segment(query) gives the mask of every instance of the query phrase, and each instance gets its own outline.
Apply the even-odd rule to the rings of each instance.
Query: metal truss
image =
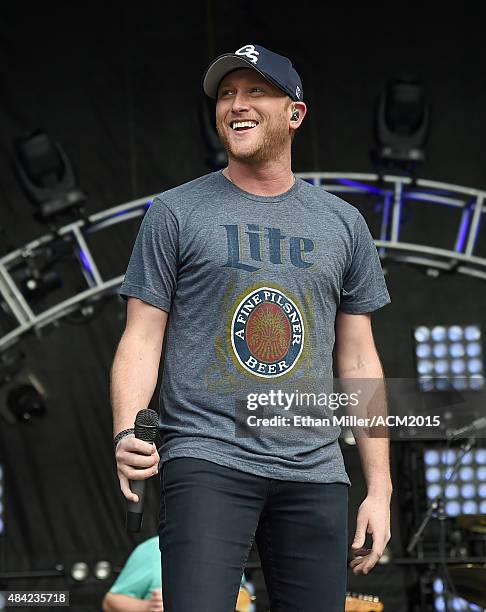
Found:
[[[430,270],[463,273],[486,281],[486,259],[474,254],[481,220],[486,210],[484,203],[486,191],[439,182],[400,176],[354,173],[298,173],[299,177],[330,192],[342,195],[346,199],[351,194],[370,195],[370,208],[380,201],[380,232],[374,239],[381,258],[424,266]],[[25,333],[34,332],[40,335],[42,328],[59,320],[70,313],[107,295],[115,294],[123,279],[123,274],[109,279],[103,278],[86,239],[89,235],[143,215],[150,204],[153,196],[147,196],[121,205],[68,224],[55,232],[47,234],[0,258],[0,301],[3,318],[10,323],[0,330],[0,352],[14,345]],[[64,241],[77,262],[87,287],[38,313],[29,302],[16,279],[15,270],[24,265],[39,252],[60,240]],[[441,206],[456,207],[460,212],[455,242],[449,250],[423,244],[400,242],[402,210],[405,202],[412,200]]]
[[[373,237],[381,258],[423,266],[435,271],[456,272],[486,280],[486,259],[475,255],[480,224],[486,209],[484,203],[486,191],[446,183],[400,176],[356,173],[302,173],[297,175],[310,183],[324,187],[327,191],[338,194],[362,194],[371,196],[370,203],[381,202],[381,219],[379,236]],[[460,212],[454,242],[450,249],[437,248],[426,244],[404,242],[400,240],[401,222],[404,204],[411,201],[428,203],[442,207],[454,207]],[[437,218],[440,223],[440,213],[438,209]]]

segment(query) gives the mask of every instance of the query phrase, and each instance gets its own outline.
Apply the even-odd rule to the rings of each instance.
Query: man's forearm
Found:
[[[103,612],[146,612],[149,608],[149,600],[144,600],[121,594],[108,593],[103,600]]]
[[[368,494],[390,496],[392,492],[392,486],[389,463],[389,442],[387,438],[372,438],[357,436],[356,441],[367,486]]]
[[[113,421],[114,435],[123,430],[132,427],[137,413],[139,410],[147,407],[153,395],[157,382],[160,359],[160,346],[146,341],[138,335],[125,331],[120,341],[113,363],[111,373],[111,400],[113,412]]]
[[[344,388],[355,391],[357,384],[364,387],[360,399],[361,405],[357,408],[362,410],[359,415],[368,418],[375,416],[387,417],[387,408],[383,372],[378,354],[374,349],[368,352],[359,354],[353,359],[344,359],[338,360],[337,373]],[[385,427],[376,427],[371,432],[371,438],[364,428],[355,428],[355,438],[369,494],[390,496],[392,491],[390,468],[388,432]]]

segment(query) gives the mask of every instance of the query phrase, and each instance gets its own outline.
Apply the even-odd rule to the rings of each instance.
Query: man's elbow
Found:
[[[103,612],[115,612],[115,608],[114,610],[112,603],[112,595],[109,591],[103,599],[102,604],[102,608]]]

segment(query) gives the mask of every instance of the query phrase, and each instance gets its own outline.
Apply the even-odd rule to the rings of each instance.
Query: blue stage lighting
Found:
[[[460,450],[454,448],[442,449],[438,448],[432,449],[424,450],[425,477],[427,498],[431,500],[442,494],[445,502],[445,512],[447,516],[457,516],[461,514],[475,514],[479,512],[483,513],[486,506],[486,464],[486,448],[478,448],[470,451],[461,458],[460,464],[452,480],[451,479],[453,468],[459,456]]]
[[[479,325],[459,326],[461,325],[427,327],[422,325],[414,329],[416,365],[420,388],[424,391],[441,391],[448,390],[451,386],[457,390],[481,390],[485,387],[484,376],[484,366],[482,354],[481,331]],[[428,377],[425,381],[423,377]]]
[[[458,501],[454,500],[450,501],[445,504],[445,511],[448,516],[453,517],[458,516],[461,512],[461,505]]]
[[[465,514],[476,514],[478,511],[478,504],[474,501],[467,501],[463,503],[462,508],[462,512]]]
[[[432,483],[434,482],[438,482],[441,478],[441,471],[436,467],[428,467],[426,471],[426,479],[427,481]]]
[[[482,608],[477,605],[459,597],[454,597],[450,596],[449,603],[449,609],[451,609],[460,612],[462,611],[467,612],[482,612]],[[435,596],[434,605],[434,609],[441,612],[446,610],[446,606],[442,579],[436,578],[433,583],[433,589]]]
[[[440,460],[440,455],[438,451],[434,450],[426,450],[424,456],[424,463],[429,466],[434,466],[439,464]]]
[[[445,486],[445,494],[446,498],[451,499],[455,498],[459,496],[459,489],[458,485],[452,483]]]
[[[447,345],[444,343],[436,343],[433,348],[433,352],[434,356],[438,358],[442,358],[446,356],[448,352]]]
[[[427,358],[429,357],[431,353],[431,349],[430,345],[423,343],[425,344],[417,344],[416,349],[416,354],[418,358],[422,359]]]
[[[450,345],[449,350],[450,355],[455,358],[463,357],[465,353],[465,349],[463,344],[461,343],[455,343]]]

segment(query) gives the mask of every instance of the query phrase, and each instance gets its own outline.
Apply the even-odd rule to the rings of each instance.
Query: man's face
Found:
[[[291,140],[289,129],[290,108],[291,102],[290,98],[263,78],[258,72],[252,69],[240,69],[225,76],[219,85],[216,106],[216,125],[219,136],[229,155],[237,160],[252,163],[259,163],[276,159],[290,146]],[[246,124],[242,126],[238,122],[251,122],[251,127]]]

